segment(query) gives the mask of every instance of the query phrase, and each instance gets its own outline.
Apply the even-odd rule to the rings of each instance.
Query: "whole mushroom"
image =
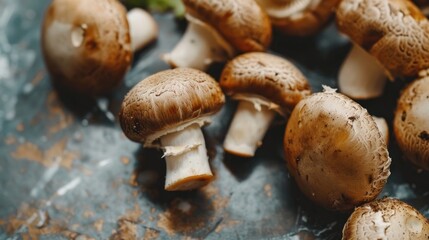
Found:
[[[425,77],[411,83],[402,93],[398,101],[397,107],[394,120],[394,132],[399,148],[400,148],[405,159],[422,169],[429,170],[429,88],[429,77]]]
[[[329,20],[334,16],[335,7],[339,4],[340,0],[263,0],[256,0],[265,10],[269,16],[273,25],[282,32],[288,35],[297,36],[306,36],[314,34],[323,29],[329,22]]]
[[[391,198],[386,198],[371,202],[357,208],[354,211],[347,221],[343,229],[343,240],[354,239],[366,239],[370,240],[375,239],[382,239],[421,240],[425,240],[429,239],[429,221],[419,212],[411,206],[399,200]]]
[[[396,77],[416,77],[420,71],[429,69],[429,48],[423,47],[429,45],[429,23],[424,15],[411,1],[405,0],[343,0],[340,4],[337,11],[337,24],[340,31],[348,36],[355,45],[342,65],[339,75],[339,87],[342,92],[352,98],[359,99],[375,98],[381,95],[384,89],[386,76],[392,80]]]
[[[166,162],[166,176],[165,189],[170,191],[195,189],[205,185],[213,179],[213,175],[210,169],[204,137],[200,127],[210,122],[210,116],[220,110],[225,100],[222,91],[217,82],[208,75],[200,71],[186,68],[171,69],[157,73],[143,80],[130,90],[123,101],[119,117],[121,126],[126,136],[133,141],[141,143],[146,147],[159,147],[163,149]]]
[[[223,71],[221,76],[220,85],[227,95],[231,95],[233,99],[239,100],[239,104],[235,113],[224,142],[224,149],[228,152],[244,157],[250,157],[254,156],[256,149],[262,144],[262,140],[276,113],[286,116],[302,98],[310,94],[311,92],[309,84],[307,80],[299,70],[290,62],[282,58],[266,53],[246,53],[235,58],[227,64]]]
[[[118,0],[54,0],[47,9],[43,23],[41,35],[42,50],[45,62],[54,82],[69,91],[87,95],[101,95],[109,92],[119,85],[130,66],[132,59],[132,52],[142,48],[157,37],[157,24],[148,13],[141,9],[133,9],[127,14],[125,9]]]
[[[268,16],[254,0],[183,0],[186,11],[186,17],[189,23],[186,31],[181,40],[170,53],[164,55],[163,59],[173,67],[189,67],[205,71],[213,62],[223,62],[233,57],[239,52],[264,51],[271,41],[271,25]]]
[[[303,193],[314,202],[328,209],[344,211],[375,199],[384,186],[390,173],[389,168],[391,162],[385,142],[374,120],[363,107],[349,98],[326,87],[324,92],[314,94],[301,100],[296,106],[289,119],[285,133],[284,142],[285,156],[289,172]]]

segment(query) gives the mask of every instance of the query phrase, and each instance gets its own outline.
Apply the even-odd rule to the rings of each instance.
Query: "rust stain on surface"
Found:
[[[153,229],[147,229],[143,237],[143,240],[151,240],[158,239],[159,235],[160,235],[159,231],[157,231]]]
[[[127,211],[127,213],[120,218],[118,219],[117,224],[118,228],[114,231],[110,238],[112,240],[134,239],[137,239],[137,226],[140,222],[140,217],[142,213],[142,211],[139,205],[135,203],[134,208],[134,209]]]
[[[25,129],[25,127],[23,123],[20,123],[16,125],[16,130],[19,132],[23,132]]]
[[[75,120],[72,114],[69,113],[64,110],[65,109],[58,97],[57,93],[55,91],[51,91],[48,96],[46,102],[50,119],[53,119],[57,122],[50,127],[49,126],[48,133],[50,134],[54,134],[70,126],[74,121]]]
[[[123,156],[121,157],[121,161],[124,165],[128,165],[130,163],[130,159],[127,157]]]
[[[57,161],[57,157],[61,159],[59,161],[61,166],[67,169],[71,169],[74,160],[78,158],[80,154],[66,150],[67,141],[66,137],[53,145],[47,150],[43,151],[36,145],[30,142],[26,142],[18,146],[15,151],[11,154],[13,158],[20,160],[23,159],[36,162],[46,167],[51,167]]]
[[[104,220],[102,219],[98,219],[100,220],[95,221],[93,225],[96,231],[101,232],[103,230]]]
[[[43,70],[39,70],[36,74],[31,81],[31,84],[34,86],[38,85],[45,76],[45,71]]]
[[[266,184],[265,186],[264,184],[264,191],[266,196],[270,198],[272,197],[272,186],[270,184]]]
[[[11,135],[10,135],[6,137],[4,141],[5,144],[8,145],[12,145],[16,143],[17,141],[16,137]]]

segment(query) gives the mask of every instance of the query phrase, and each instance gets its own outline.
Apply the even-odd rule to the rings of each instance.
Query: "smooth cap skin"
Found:
[[[43,53],[46,65],[55,83],[70,91],[88,95],[97,95],[109,92],[119,84],[129,67],[132,60],[132,55],[129,31],[125,8],[117,0],[54,0],[48,8],[43,23],[41,40]]]
[[[429,48],[424,46],[429,46],[429,22],[416,6],[410,0],[344,0],[340,3],[337,13],[337,24],[341,32],[349,36],[351,40],[365,49],[376,58],[392,77],[398,76],[407,77],[417,76],[418,72],[429,68]]]
[[[426,170],[429,170],[429,77],[425,77],[410,84],[402,93],[398,101],[397,107],[394,120],[394,131],[397,142],[405,159],[411,162],[417,166]]]
[[[291,111],[296,104],[303,98],[311,93],[310,86],[307,80],[301,72],[290,62],[282,58],[266,53],[259,53],[255,52],[240,55],[229,62],[224,69],[221,76],[220,85],[227,95],[242,94],[250,94],[260,96],[280,106],[280,112],[284,114]]]
[[[259,5],[253,0],[183,0],[187,13],[197,18],[211,26],[215,29],[236,49],[241,52],[260,51],[264,51],[270,43],[272,34],[271,25],[269,18]]]
[[[324,92],[314,94],[300,101],[292,112],[287,125],[284,140],[285,157],[289,171],[304,194],[314,202],[328,209],[344,211],[376,198],[383,188],[390,173],[389,168],[391,161],[389,157],[386,144],[373,119],[364,108],[344,95],[337,93],[333,89],[329,89]]]
[[[413,207],[399,200],[391,198],[384,198],[386,199],[377,200],[356,208],[346,223],[343,229],[343,240],[353,240],[367,240],[380,239],[393,240],[397,239],[406,240],[425,240],[429,239],[429,221]]]
[[[333,17],[336,6],[339,4],[340,0],[295,0],[291,1],[273,0],[268,1],[266,0],[257,0],[266,10],[270,18],[273,25],[278,29],[285,34],[295,36],[306,36],[315,34],[324,28],[328,24],[330,19]],[[290,13],[282,16],[277,16],[270,13],[270,8],[280,8],[291,9]],[[303,9],[299,9],[299,11],[292,11],[292,10],[296,5],[308,5]],[[269,2],[271,2],[271,6],[267,6]]]
[[[223,94],[217,82],[210,76],[198,70],[187,68],[176,68],[178,69],[167,70],[157,73],[145,79],[132,88],[123,101],[119,117],[121,126],[126,136],[133,141],[139,142],[149,146],[153,143],[147,141],[153,135],[176,128],[183,124],[204,116],[212,115],[221,109],[224,103],[225,99]]]

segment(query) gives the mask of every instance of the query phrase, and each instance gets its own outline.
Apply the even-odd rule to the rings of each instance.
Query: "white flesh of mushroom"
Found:
[[[185,15],[189,23],[185,33],[180,41],[170,53],[163,55],[163,60],[174,67],[189,67],[201,70],[203,71],[207,69],[210,64],[214,62],[222,62],[234,56],[235,52],[233,47],[225,41],[221,35],[217,31],[207,24],[189,15]]]
[[[258,3],[260,3],[266,11],[270,17],[280,19],[294,16],[296,14],[301,14],[305,9],[310,8],[319,4],[321,0],[258,0]]]
[[[223,147],[226,151],[242,157],[250,157],[254,156],[256,150],[262,143],[263,138],[276,114],[272,107],[270,107],[271,103],[264,104],[260,104],[265,102],[261,99],[258,101],[240,100],[238,106],[227,134],[225,138]]]
[[[373,118],[382,136],[385,141],[386,145],[388,145],[389,139],[389,131],[387,123],[385,119],[373,116]]]
[[[143,48],[148,44],[154,40],[155,40],[158,34],[158,29],[157,24],[153,17],[147,12],[142,9],[136,8],[131,10],[127,14],[127,18],[128,20],[132,47],[133,51],[137,51]]]
[[[339,74],[339,88],[342,93],[354,99],[368,99],[378,97],[382,95],[385,85],[387,76],[384,70],[373,56],[372,56],[363,49],[355,44],[354,44],[352,49],[341,67]]]
[[[213,176],[209,165],[204,137],[199,124],[195,123],[181,130],[164,135],[160,139],[166,161],[166,174],[165,189],[170,190],[189,190],[194,189],[206,184],[208,182],[200,180],[210,178]]]

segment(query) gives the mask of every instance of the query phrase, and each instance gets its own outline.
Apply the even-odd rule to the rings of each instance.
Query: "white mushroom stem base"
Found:
[[[166,174],[165,189],[169,191],[192,190],[203,186],[209,183],[214,178],[210,168],[203,134],[198,124],[193,124],[186,128],[177,132],[171,133],[161,137],[161,145],[167,149],[166,153],[166,167],[167,169]],[[172,155],[168,149],[174,149]]]
[[[342,93],[354,99],[368,99],[378,97],[382,95],[386,82],[386,74],[384,70],[373,56],[372,56],[363,49],[355,44],[341,67],[339,74],[339,88]]]
[[[141,49],[147,45],[154,40],[155,40],[158,34],[158,29],[157,24],[153,17],[147,12],[142,9],[134,8],[127,13],[127,17],[130,31],[131,43],[133,51],[137,51]]]
[[[192,17],[186,16],[189,21],[187,29],[182,38],[172,51],[170,53],[163,55],[162,59],[173,67],[188,67],[204,71],[208,68],[211,63],[216,62],[222,62],[227,60],[233,53],[232,47],[212,28],[206,24]]]
[[[262,140],[272,121],[276,114],[275,111],[268,109],[268,107],[262,105],[260,110],[257,110],[252,102],[246,101],[240,101],[224,142],[224,149],[229,153],[243,157],[250,157],[254,156],[256,149],[262,144]]]

